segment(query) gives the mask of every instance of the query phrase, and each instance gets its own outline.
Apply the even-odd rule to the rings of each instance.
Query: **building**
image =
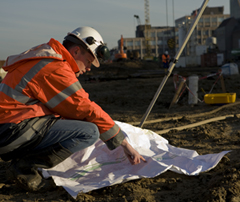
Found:
[[[235,18],[238,19],[240,18],[240,0],[230,0],[230,16]]]
[[[230,60],[231,58],[231,53],[232,49],[240,48],[240,42],[239,22],[233,17],[232,17],[223,21],[216,31],[217,44],[219,48],[219,49],[224,55],[225,60]],[[232,36],[236,35],[235,36],[235,37]],[[239,43],[238,41],[239,39]]]
[[[219,49],[224,55],[226,63],[230,60],[240,60],[240,0],[230,0],[230,15],[231,17],[223,21],[220,26],[216,29],[215,33],[217,40],[217,44],[219,48]]]
[[[149,41],[150,51],[152,57],[159,58],[167,49],[171,57],[174,57],[176,53],[182,45],[185,39],[186,35],[190,28],[196,16],[200,9],[200,8],[187,15],[175,20],[175,27],[154,27],[150,25],[139,25],[136,27],[135,38],[124,38],[124,46],[127,52],[137,51],[142,60],[147,53],[146,38],[147,35]],[[208,39],[215,36],[215,31],[225,19],[227,19],[231,16],[228,14],[224,14],[224,7],[206,7],[198,23],[186,45],[184,50],[176,65],[183,66],[192,66],[201,65],[201,55],[207,52],[208,47],[206,43]],[[120,39],[117,43],[120,44]]]
[[[175,27],[152,27],[150,24],[146,29],[145,25],[139,25],[136,27],[135,38],[124,38],[124,46],[126,50],[126,52],[130,52],[137,51],[140,58],[143,59],[146,54],[147,54],[145,36],[146,36],[146,32],[148,32],[148,36],[150,51],[151,56],[156,59],[160,57],[166,50],[168,50],[170,54],[174,56],[175,54]],[[120,39],[118,42],[119,46],[120,44]]]
[[[215,31],[222,22],[231,16],[223,13],[225,7],[206,7],[202,15],[187,44],[186,45],[184,50],[181,56],[186,58],[182,58],[182,62],[181,66],[193,65],[191,66],[201,65],[201,58],[200,56],[208,51],[208,46],[206,42],[210,38],[215,36]],[[175,20],[176,32],[176,45],[177,51],[181,46],[185,39],[185,37],[191,26],[196,16],[200,9],[192,11],[191,15],[181,17],[181,18]]]

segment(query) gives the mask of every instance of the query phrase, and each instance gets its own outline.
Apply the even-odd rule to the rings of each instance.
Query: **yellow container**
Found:
[[[218,93],[216,94],[205,94],[204,99],[205,103],[210,104],[221,104],[234,103],[236,99],[236,93]]]

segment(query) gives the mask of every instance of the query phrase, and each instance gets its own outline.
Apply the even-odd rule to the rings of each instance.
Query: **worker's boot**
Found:
[[[18,160],[13,160],[9,168],[9,170],[19,186],[26,190],[31,192],[40,191],[46,191],[56,187],[52,179],[44,179],[41,175],[38,170],[38,168],[45,168],[45,169],[53,167],[61,162],[70,156],[72,153],[68,150],[63,147],[59,144],[50,147],[36,153],[25,156],[25,157]]]

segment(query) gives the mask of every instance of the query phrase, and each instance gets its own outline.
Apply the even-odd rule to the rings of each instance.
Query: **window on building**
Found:
[[[141,45],[140,41],[135,41],[135,46],[140,46]]]
[[[201,36],[201,30],[198,30],[198,36]]]
[[[166,36],[170,36],[171,35],[171,31],[165,31],[164,34]]]
[[[217,22],[217,17],[213,17],[212,20],[212,22]]]
[[[167,40],[163,40],[161,44],[158,45],[167,45]]]
[[[209,27],[210,25],[210,17],[206,17],[205,19],[204,17],[204,23],[206,27]]]
[[[201,42],[201,39],[198,39],[198,44],[201,44],[202,40]]]
[[[205,30],[204,33],[204,35],[208,36],[209,34],[209,30]]]
[[[161,37],[162,36],[162,32],[157,32],[157,37]]]
[[[126,44],[127,42],[126,46],[133,46],[133,41],[127,41]]]
[[[156,41],[154,40],[155,41],[151,41],[153,40],[149,41],[149,44],[153,46],[156,45]]]
[[[182,25],[182,23],[176,23],[178,28],[180,28]]]
[[[150,34],[152,38],[153,37],[154,39],[155,35],[155,32],[151,32]]]
[[[206,23],[210,23],[210,18],[208,17],[206,18],[204,18],[204,22]]]
[[[218,22],[221,23],[224,19],[224,17],[218,17]]]
[[[157,45],[162,45],[162,43],[163,45],[162,40],[158,40],[157,43]]]

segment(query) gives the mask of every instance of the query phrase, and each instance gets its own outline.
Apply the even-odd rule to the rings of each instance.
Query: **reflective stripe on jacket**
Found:
[[[5,123],[19,123],[26,119],[54,114],[67,119],[74,119],[86,121],[94,123],[98,126],[100,133],[100,137],[107,145],[111,149],[113,149],[120,145],[124,137],[123,133],[107,113],[100,108],[97,104],[89,100],[89,96],[84,90],[75,75],[79,70],[75,61],[68,51],[58,41],[51,39],[48,43],[37,46],[19,55],[10,56],[7,60],[3,67],[8,73],[0,85],[0,124]]]

